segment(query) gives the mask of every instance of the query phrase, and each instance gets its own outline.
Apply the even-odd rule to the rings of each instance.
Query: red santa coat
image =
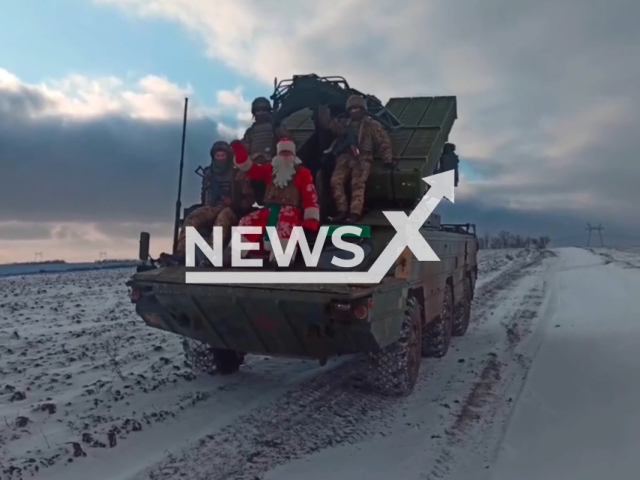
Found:
[[[239,226],[260,226],[265,233],[265,226],[274,224],[284,250],[291,236],[294,226],[301,226],[308,230],[317,231],[319,227],[319,216],[320,212],[317,194],[311,172],[305,166],[297,165],[295,173],[289,183],[283,187],[278,187],[273,184],[274,176],[274,170],[272,164],[255,164],[249,159],[244,146],[233,143],[235,157],[234,161],[238,168],[246,173],[249,179],[266,182],[265,204],[268,206],[243,217],[239,222]],[[267,235],[259,234],[243,235],[248,242],[260,242]],[[263,246],[267,249],[271,249],[268,241],[263,241]],[[276,219],[275,211],[279,208]]]

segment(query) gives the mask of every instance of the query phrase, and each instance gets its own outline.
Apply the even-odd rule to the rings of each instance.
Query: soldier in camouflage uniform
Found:
[[[228,143],[223,141],[214,142],[210,152],[212,163],[205,169],[202,182],[201,197],[202,206],[198,208],[186,217],[178,241],[176,252],[172,257],[175,262],[180,262],[184,261],[186,243],[186,227],[191,226],[196,228],[205,238],[210,235],[214,226],[223,227],[223,237],[225,245],[229,242],[231,235],[231,228],[238,223],[239,218],[251,212],[255,201],[252,189],[246,174],[233,166],[233,152]]]
[[[344,119],[331,118],[329,109],[325,106],[320,106],[318,118],[319,123],[322,127],[331,131],[338,136],[332,147],[333,154],[337,156],[336,163],[331,180],[331,187],[338,214],[329,220],[336,222],[356,222],[361,218],[363,209],[366,183],[371,171],[374,151],[382,157],[386,165],[392,168],[394,164],[390,137],[382,125],[377,121],[366,115],[367,106],[364,98],[358,95],[351,95],[347,101],[346,107],[349,117]],[[345,193],[345,183],[350,174],[351,178],[351,200],[350,206]]]
[[[452,170],[454,171],[454,186],[457,186],[459,181],[459,158],[455,151],[456,147],[455,144],[450,143],[446,143],[443,147],[442,153],[439,162],[439,167],[435,173],[441,173]]]
[[[258,164],[266,163],[270,162],[276,151],[276,146],[278,141],[283,138],[290,138],[290,134],[284,126],[280,125],[277,126],[273,124],[272,115],[272,106],[268,99],[263,97],[258,97],[252,103],[252,112],[255,121],[245,132],[242,142],[249,152],[250,160]]]

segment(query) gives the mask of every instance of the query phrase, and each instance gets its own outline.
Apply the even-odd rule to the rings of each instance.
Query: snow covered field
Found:
[[[640,364],[638,357],[640,310],[634,302],[640,291],[640,254],[613,250],[576,248],[545,252],[530,250],[483,250],[470,330],[463,338],[456,338],[445,359],[425,359],[414,395],[400,401],[361,394],[350,381],[360,368],[357,360],[339,359],[322,368],[312,362],[251,357],[238,374],[227,377],[195,375],[184,365],[180,338],[146,327],[134,313],[124,285],[130,269],[0,278],[0,433],[0,479],[169,479],[250,480],[435,479],[601,479],[604,474],[617,479],[636,479],[640,458],[630,453],[640,442]]]

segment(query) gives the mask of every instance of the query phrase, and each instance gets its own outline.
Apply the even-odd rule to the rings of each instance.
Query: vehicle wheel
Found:
[[[183,341],[183,350],[185,355],[185,359],[192,369],[198,372],[212,374],[218,373],[224,375],[230,374],[236,372],[244,361],[244,354],[231,350],[213,348],[205,343],[185,338]]]
[[[382,395],[395,397],[408,395],[413,391],[419,374],[421,360],[420,349],[420,342],[422,330],[422,324],[420,312],[420,305],[414,297],[410,297],[407,301],[406,309],[404,313],[400,339],[396,342],[376,352],[370,354],[370,362],[367,382],[371,388]]]
[[[471,310],[471,282],[469,278],[465,276],[463,283],[463,289],[462,298],[455,308],[452,332],[453,336],[461,336],[465,334],[469,326]]]
[[[453,323],[453,297],[451,287],[447,284],[445,287],[440,315],[433,321],[427,325],[425,334],[422,338],[422,355],[426,357],[431,357],[440,358],[446,355],[451,342]]]
[[[222,375],[228,375],[237,372],[239,368],[244,362],[245,354],[233,350],[221,349],[212,349],[213,357],[217,371]]]
[[[194,371],[203,373],[214,374],[216,369],[212,351],[214,349],[205,343],[196,341],[185,337],[182,342],[185,360]]]

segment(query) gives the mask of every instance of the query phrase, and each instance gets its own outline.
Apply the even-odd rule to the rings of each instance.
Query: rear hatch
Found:
[[[132,299],[136,305],[136,311],[150,326],[206,342],[213,346],[257,354],[318,358],[361,351],[371,347],[374,340],[371,335],[370,320],[385,308],[387,292],[390,296],[397,286],[393,277],[387,279],[379,285],[310,284],[298,285],[277,284],[263,285],[204,285],[184,283],[185,267],[171,267],[136,273],[129,284],[132,288]],[[374,287],[376,291],[376,304],[372,303]]]

